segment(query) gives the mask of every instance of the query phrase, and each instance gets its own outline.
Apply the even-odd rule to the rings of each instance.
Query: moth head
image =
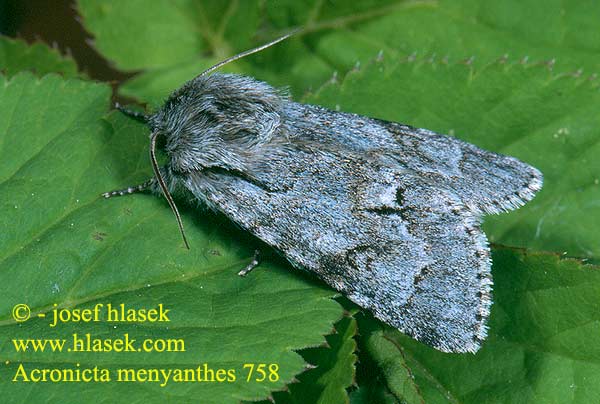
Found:
[[[149,117],[149,124],[151,132],[160,134],[157,139],[157,147],[162,148],[168,157],[168,167],[173,174],[184,176],[194,172],[215,168],[231,171],[244,172],[248,171],[252,157],[262,146],[271,142],[279,132],[282,125],[281,112],[287,99],[287,95],[265,83],[251,78],[238,75],[217,73],[196,78],[175,91],[158,111]]]

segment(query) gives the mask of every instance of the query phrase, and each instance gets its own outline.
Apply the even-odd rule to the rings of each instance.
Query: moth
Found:
[[[406,125],[294,102],[287,93],[255,79],[239,75],[213,73],[220,66],[271,46],[288,36],[237,55],[215,65],[174,91],[159,110],[151,114],[142,114],[118,107],[126,114],[147,124],[150,130],[150,156],[155,176],[142,184],[103,194],[106,198],[145,190],[164,195],[176,216],[185,244],[189,248],[178,212],[170,193],[179,188],[214,210],[221,213],[283,254],[293,266],[312,272],[379,319],[418,340],[444,352],[476,352],[486,337],[492,286],[490,250],[481,226],[482,216],[512,210],[528,202],[543,185],[540,171],[514,158],[489,152],[452,137]],[[159,168],[155,155],[158,137],[169,161]]]

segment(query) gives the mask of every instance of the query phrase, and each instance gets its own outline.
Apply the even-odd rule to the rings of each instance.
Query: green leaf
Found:
[[[259,15],[258,0],[197,2],[190,0],[157,0],[149,8],[146,2],[139,0],[125,2],[110,0],[81,0],[77,5],[85,20],[85,27],[95,35],[95,44],[98,51],[114,62],[117,68],[126,71],[144,70],[148,71],[121,88],[122,95],[141,98],[156,104],[171,91],[216,62],[232,55],[237,51],[251,46],[248,33],[255,32],[259,25]],[[229,43],[229,38],[235,38],[235,45]]]
[[[0,76],[0,158],[0,195],[0,272],[3,280],[0,290],[1,355],[7,362],[1,368],[0,390],[7,397],[25,397],[34,402],[49,402],[60,396],[62,402],[78,402],[105,397],[106,401],[161,402],[172,400],[217,403],[262,399],[291,381],[306,365],[296,350],[321,344],[343,311],[331,298],[336,294],[276,260],[268,259],[244,279],[236,273],[249,262],[257,242],[222,218],[179,202],[192,250],[184,249],[171,212],[162,199],[146,194],[106,200],[99,193],[143,180],[152,175],[147,156],[147,129],[115,112],[105,116],[110,96],[110,87],[51,75],[38,79],[29,74],[20,74],[8,80]],[[22,363],[26,370],[62,368],[105,368],[115,380],[117,369],[156,369],[197,368],[205,364],[212,369],[235,369],[236,382],[166,382],[111,383],[109,391],[101,382],[42,383],[11,382]],[[12,342],[16,338],[64,338],[71,342],[73,333],[100,338],[122,338],[127,334],[138,341],[148,338],[183,339],[186,352],[16,352]],[[97,304],[153,309],[161,304],[171,312],[169,323],[145,323],[75,322],[51,327],[53,308],[92,308]],[[244,364],[275,364],[278,377],[261,382],[246,379]],[[29,304],[33,314],[31,320],[16,325],[10,314],[15,304]]]
[[[407,364],[403,350],[395,341],[386,338],[383,332],[381,323],[373,320],[369,321],[364,319],[364,315],[360,313],[356,317],[360,319],[359,356],[360,365],[357,371],[357,381],[360,387],[350,394],[350,403],[355,404],[382,403],[395,403],[399,400],[408,403],[419,402],[421,394],[417,386],[414,382],[411,370]]]
[[[79,75],[77,71],[77,66],[72,57],[60,54],[58,50],[51,48],[40,42],[29,45],[23,41],[0,36],[0,69],[6,76],[10,77],[23,70],[31,71],[41,76],[50,72],[60,73],[66,77],[75,77]]]
[[[382,62],[375,62],[352,72],[339,84],[332,82],[305,101],[343,110],[426,128],[442,133],[449,133],[488,150],[514,156],[540,169],[544,175],[544,187],[534,199],[519,210],[505,214],[486,217],[484,229],[491,241],[543,250],[565,251],[572,256],[600,258],[599,236],[600,206],[596,201],[600,198],[600,143],[600,115],[595,111],[600,102],[600,95],[596,86],[586,78],[555,74],[544,64],[525,64],[500,61],[478,68],[468,64],[433,62],[428,59],[422,60],[389,58]]]
[[[573,403],[597,402],[600,397],[600,304],[597,297],[600,292],[600,267],[581,265],[577,260],[563,259],[551,254],[536,254],[510,249],[496,249],[493,254],[494,300],[490,322],[490,336],[476,355],[444,354],[423,345],[389,328],[378,325],[371,319],[360,319],[360,331],[371,328],[375,331],[362,337],[370,341],[368,353],[377,358],[384,357],[381,371],[390,378],[382,390],[408,403],[472,403],[491,402],[536,403],[544,402]],[[403,395],[405,387],[411,383],[418,396]],[[411,377],[400,371],[405,366],[410,369]],[[391,354],[395,347],[397,355]]]
[[[347,391],[354,383],[356,356],[356,343],[355,338],[357,330],[357,325],[355,319],[351,317],[345,317],[335,325],[336,333],[327,337],[328,347],[309,348],[300,352],[303,358],[309,363],[315,367],[308,370],[297,377],[297,382],[289,385],[287,392],[276,392],[273,397],[275,402],[279,404],[298,404],[311,403],[318,404],[337,403],[341,404],[349,402]]]
[[[336,70],[346,73],[358,61],[366,62],[381,50],[389,55],[434,54],[456,61],[473,56],[483,64],[507,54],[513,58],[528,57],[532,60],[555,60],[558,71],[573,71],[581,68],[588,72],[597,71],[600,67],[597,56],[600,46],[596,16],[600,9],[597,3],[549,1],[540,8],[538,0],[419,0],[411,1],[389,0],[372,0],[359,2],[310,0],[306,1],[284,0],[264,2],[256,0],[236,0],[195,2],[191,0],[158,0],[150,7],[140,0],[125,2],[113,0],[79,0],[78,5],[86,27],[95,36],[97,49],[125,71],[141,70],[145,71],[121,87],[122,94],[155,103],[208,66],[236,53],[264,43],[294,28],[302,29],[294,38],[237,63],[234,69],[279,86],[291,86],[292,92],[300,96],[307,88],[319,86]]]
[[[326,60],[336,67],[340,65],[347,69],[357,59],[369,58],[380,49],[387,53],[448,55],[453,61],[473,56],[484,63],[506,54],[514,58],[528,57],[535,60],[556,58],[557,66],[568,71],[580,67],[592,72],[600,68],[597,53],[600,49],[600,34],[597,29],[596,16],[599,10],[598,4],[593,2],[565,2],[554,0],[545,2],[542,8],[537,0],[496,0],[380,1],[362,1],[359,5],[342,1],[321,1],[297,2],[293,0],[269,2],[269,16],[274,25],[281,27],[289,25],[305,26],[306,31],[318,34],[312,44],[317,56]]]
[[[361,381],[361,390],[357,390],[354,395],[353,402],[358,402],[391,401],[393,396],[401,401],[409,403],[419,403],[422,399],[420,390],[414,381],[411,369],[407,363],[401,346],[385,336],[382,330],[367,334],[364,338],[364,363],[361,362],[365,379]],[[372,374],[377,374],[378,378],[373,378]],[[368,328],[364,324],[362,328]]]

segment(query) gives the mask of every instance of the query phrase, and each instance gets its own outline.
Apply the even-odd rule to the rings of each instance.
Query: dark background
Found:
[[[77,63],[79,70],[87,74],[91,78],[116,83],[121,81],[130,76],[114,70],[107,61],[100,56],[88,42],[92,37],[83,28],[79,21],[81,17],[77,14],[74,0],[0,0],[0,34],[22,39],[29,43],[40,41],[59,49],[61,53],[71,54]]]

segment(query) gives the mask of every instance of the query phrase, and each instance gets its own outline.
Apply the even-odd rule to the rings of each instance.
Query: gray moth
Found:
[[[286,36],[261,47],[239,54],[205,71],[172,93],[160,109],[147,115],[121,109],[130,116],[146,123],[151,131],[151,154],[155,177],[142,184],[103,194],[107,197],[147,190],[164,195],[175,213],[187,247],[187,241],[170,192],[184,192],[228,218],[282,253],[292,265],[313,273],[379,319],[418,340],[444,352],[476,352],[486,337],[492,286],[490,249],[481,225],[483,215],[513,210],[531,199],[543,184],[540,171],[514,158],[489,152],[452,137],[409,126],[292,101],[287,93],[255,79],[238,75],[211,73],[218,67],[283,40]],[[156,138],[160,137],[169,162],[159,169],[155,156]]]

